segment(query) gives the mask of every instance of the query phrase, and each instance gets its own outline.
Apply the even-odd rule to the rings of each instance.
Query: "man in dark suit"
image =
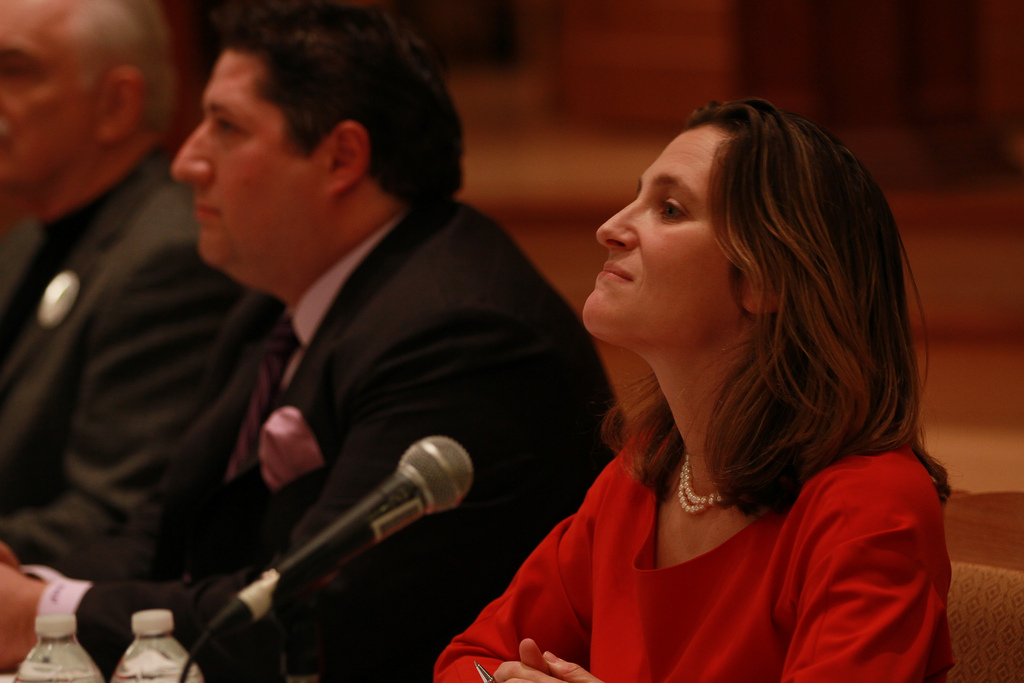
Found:
[[[203,259],[262,293],[243,300],[231,319],[202,392],[207,407],[180,444],[157,501],[139,510],[122,532],[65,559],[60,570],[92,584],[56,579],[45,586],[0,565],[0,596],[11,608],[0,619],[0,648],[23,636],[30,618],[24,605],[60,610],[67,595],[76,594],[80,640],[108,674],[130,640],[129,621],[134,609],[173,608],[179,638],[189,647],[230,598],[277,558],[293,552],[392,473],[407,446],[428,435],[443,434],[462,443],[474,459],[475,481],[461,507],[422,519],[343,565],[315,605],[283,605],[277,613],[292,655],[292,639],[310,619],[319,633],[323,681],[428,680],[437,654],[509,580],[523,558],[552,526],[575,509],[605,456],[595,432],[610,392],[592,342],[572,312],[492,221],[451,199],[461,182],[461,128],[432,56],[422,43],[379,11],[349,7],[325,0],[268,0],[226,6],[218,21],[225,45],[204,95],[204,120],[178,153],[173,173],[194,187]],[[198,655],[207,681],[278,681],[283,636],[266,620],[225,635]],[[299,350],[278,357],[288,338],[287,320],[293,325]],[[277,373],[282,387],[265,409],[260,404]],[[253,413],[261,415],[259,439],[250,438],[248,426]],[[7,645],[0,662],[16,662],[17,648]]]
[[[0,537],[26,561],[50,561],[120,523],[156,484],[167,458],[160,444],[180,432],[190,419],[196,382],[223,315],[237,297],[238,286],[205,265],[194,254],[197,232],[188,189],[171,181],[167,161],[154,152],[171,116],[173,81],[166,28],[156,0],[4,0],[0,5],[0,195],[34,218],[0,236]]]

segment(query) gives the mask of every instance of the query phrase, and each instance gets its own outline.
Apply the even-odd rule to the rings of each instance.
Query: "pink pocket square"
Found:
[[[259,442],[259,457],[263,479],[271,491],[275,492],[290,482],[323,466],[325,462],[314,434],[298,409],[293,406],[283,406],[273,412],[263,425]]]

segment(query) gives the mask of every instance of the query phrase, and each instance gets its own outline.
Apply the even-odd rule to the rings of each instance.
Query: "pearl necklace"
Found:
[[[703,512],[713,505],[720,503],[723,498],[716,491],[706,496],[699,496],[693,491],[691,480],[691,470],[688,452],[684,454],[684,459],[680,474],[680,480],[678,488],[678,497],[683,510],[691,514],[698,514]]]

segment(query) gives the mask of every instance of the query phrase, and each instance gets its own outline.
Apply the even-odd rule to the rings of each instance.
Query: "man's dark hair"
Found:
[[[293,142],[308,155],[342,120],[355,120],[367,129],[372,147],[370,173],[385,191],[411,203],[450,198],[461,186],[462,133],[459,119],[446,88],[437,56],[418,36],[378,8],[357,7],[330,0],[259,0],[258,2],[230,1],[213,12],[213,21],[220,34],[221,48],[251,54],[263,62],[268,72],[260,94],[283,111]]]

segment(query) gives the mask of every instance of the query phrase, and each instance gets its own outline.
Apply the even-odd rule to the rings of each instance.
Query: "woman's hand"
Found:
[[[531,681],[537,683],[549,683],[553,681],[564,681],[570,683],[602,683],[579,665],[563,661],[550,652],[542,653],[536,642],[528,638],[522,641],[519,647],[520,661],[506,662],[499,667],[494,675],[495,680],[500,682],[513,681]]]

